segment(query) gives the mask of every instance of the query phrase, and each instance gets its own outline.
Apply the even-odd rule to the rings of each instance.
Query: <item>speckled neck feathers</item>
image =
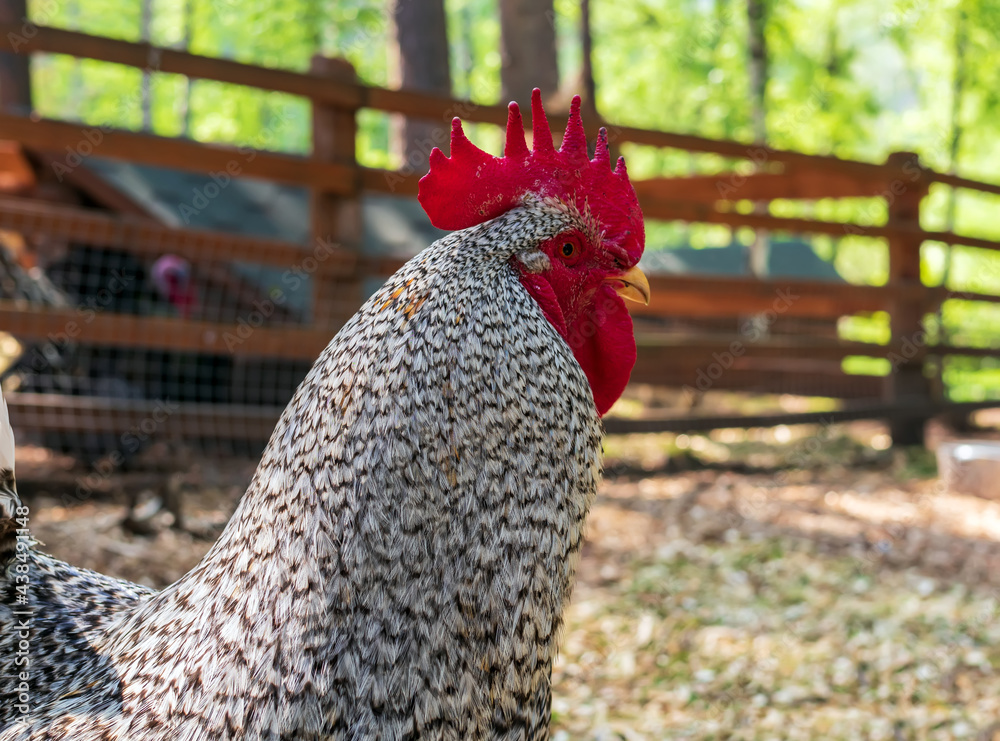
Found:
[[[171,587],[129,609],[94,647],[95,654],[67,698],[46,703],[32,718],[0,733],[0,740],[53,738],[80,739],[548,739],[550,676],[558,632],[600,466],[600,425],[587,379],[567,346],[520,283],[510,260],[566,228],[573,216],[531,200],[491,222],[447,236],[412,260],[383,286],[334,338],[285,410],[242,503],[221,538],[198,567]]]

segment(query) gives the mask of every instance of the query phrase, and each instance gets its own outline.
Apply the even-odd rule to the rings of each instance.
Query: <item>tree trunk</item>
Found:
[[[766,16],[766,0],[747,0],[748,32],[748,67],[750,82],[751,121],[755,143],[762,145],[766,144],[767,137],[766,124],[766,89],[768,69],[768,60],[765,36]],[[768,234],[765,230],[757,230],[749,251],[749,267],[751,274],[760,277],[767,276],[770,250]],[[757,203],[753,213],[764,214],[768,212],[767,203]]]
[[[515,100],[525,107],[530,100],[531,91],[536,87],[540,89],[544,98],[557,92],[559,79],[556,50],[555,19],[553,0],[500,0],[501,44],[501,68],[502,98],[504,102]]]
[[[192,119],[191,102],[193,81],[189,77],[185,77],[183,83],[183,91],[178,100],[178,104],[181,121],[181,136],[186,137],[191,137]],[[190,51],[192,32],[192,23],[194,16],[194,0],[183,0],[184,4],[182,16],[182,36],[178,46],[184,51]]]
[[[963,130],[961,123],[961,109],[965,92],[966,48],[968,41],[968,15],[965,3],[960,0],[956,9],[954,45],[954,72],[952,82],[951,117],[951,137],[949,145],[949,171],[954,174],[957,168]],[[954,232],[957,213],[957,189],[952,188],[949,193],[945,221],[945,230]],[[942,285],[946,286],[950,276],[952,256],[952,247],[947,245],[946,250]]]
[[[581,0],[581,25],[580,29],[581,39],[582,60],[581,73],[583,89],[582,94],[585,119],[599,120],[596,104],[596,83],[593,70],[593,41],[591,27],[591,19],[590,0]]]
[[[151,73],[149,67],[142,70],[141,89],[141,113],[142,117],[141,130],[149,132],[152,128],[151,108],[152,104],[151,95]],[[141,0],[140,36],[143,42],[151,43],[150,28],[152,20],[152,0]]]
[[[451,81],[444,0],[393,0],[392,7],[398,56],[398,73],[396,81],[400,88],[451,96]],[[395,147],[404,159],[404,170],[426,172],[428,159],[431,149],[436,146],[446,150],[449,142],[450,121],[428,121],[403,119],[396,124]]]
[[[765,98],[768,67],[767,49],[765,37],[766,15],[765,0],[747,0],[748,30],[748,70],[750,79],[751,111],[751,119],[755,142],[762,145],[766,140],[766,103]]]
[[[825,68],[829,82],[841,77],[845,66],[845,61],[840,49],[838,17],[838,9],[835,4],[828,20],[827,49],[827,57]],[[831,235],[831,241],[832,245],[830,263],[835,266],[837,261],[842,242],[842,237],[837,235]],[[832,95],[821,95],[819,107],[824,114],[830,112],[832,105]],[[835,128],[831,133],[830,138],[831,150],[836,151],[839,140],[838,132]],[[815,215],[816,202],[811,202],[811,207]]]
[[[953,51],[955,67],[952,80],[951,117],[951,136],[949,144],[949,171],[954,175],[957,169],[963,131],[961,120],[961,112],[966,86],[967,49],[968,39],[968,9],[965,0],[959,0],[956,10],[954,44]],[[955,232],[957,216],[957,189],[951,188],[948,194],[944,230]],[[948,414],[943,421],[956,432],[968,432],[971,428],[971,414]],[[944,380],[944,358],[938,358],[934,380],[936,393],[940,399],[946,399],[948,390]],[[944,264],[940,286],[947,289],[951,274],[954,246],[945,244]],[[937,305],[938,342],[945,345],[951,340],[943,319],[943,302]]]
[[[474,21],[470,4],[464,4],[458,9],[459,21],[459,37],[457,47],[458,62],[457,66],[459,71],[460,79],[456,81],[454,87],[457,94],[464,99],[473,99],[473,73],[476,62],[474,35]]]
[[[0,110],[6,113],[21,115],[29,115],[32,109],[29,66],[29,58],[27,54],[10,53],[12,40],[8,38],[4,44],[0,45]],[[0,22],[13,24],[19,27],[27,24],[27,15],[26,0],[0,0]]]

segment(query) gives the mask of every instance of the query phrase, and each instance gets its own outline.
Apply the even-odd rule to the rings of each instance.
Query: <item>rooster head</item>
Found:
[[[637,356],[631,318],[623,300],[649,302],[649,284],[637,265],[644,249],[644,228],[641,210],[622,158],[611,168],[606,129],[601,128],[591,160],[580,112],[580,97],[574,97],[561,147],[556,151],[538,90],[532,93],[532,150],[527,147],[521,115],[517,103],[510,103],[503,157],[494,157],[479,149],[465,135],[459,119],[453,119],[450,158],[436,148],[430,154],[430,171],[420,180],[419,199],[435,227],[452,230],[474,227],[519,207],[545,208],[557,212],[565,229],[536,246],[544,258],[513,263],[526,290],[538,303],[547,319],[567,342],[588,378],[598,412],[603,415],[623,393]]]

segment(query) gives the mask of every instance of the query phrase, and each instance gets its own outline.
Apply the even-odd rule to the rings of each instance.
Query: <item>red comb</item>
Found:
[[[574,202],[579,210],[597,220],[606,241],[620,245],[637,261],[644,246],[644,231],[640,206],[628,178],[623,157],[619,158],[616,169],[611,169],[606,130],[602,128],[599,134],[593,159],[588,158],[587,142],[580,113],[580,96],[574,96],[562,146],[556,151],[538,90],[532,92],[533,149],[528,151],[521,116],[517,103],[510,103],[503,157],[494,157],[476,147],[467,137],[458,118],[452,119],[451,158],[435,147],[430,154],[430,171],[420,180],[418,199],[435,227],[451,230],[463,229],[492,219],[518,205],[526,193]]]

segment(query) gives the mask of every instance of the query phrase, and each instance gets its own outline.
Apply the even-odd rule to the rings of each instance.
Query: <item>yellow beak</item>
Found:
[[[622,275],[607,278],[604,282],[611,283],[615,291],[624,299],[649,305],[650,299],[650,287],[647,279],[643,272],[635,265]]]

